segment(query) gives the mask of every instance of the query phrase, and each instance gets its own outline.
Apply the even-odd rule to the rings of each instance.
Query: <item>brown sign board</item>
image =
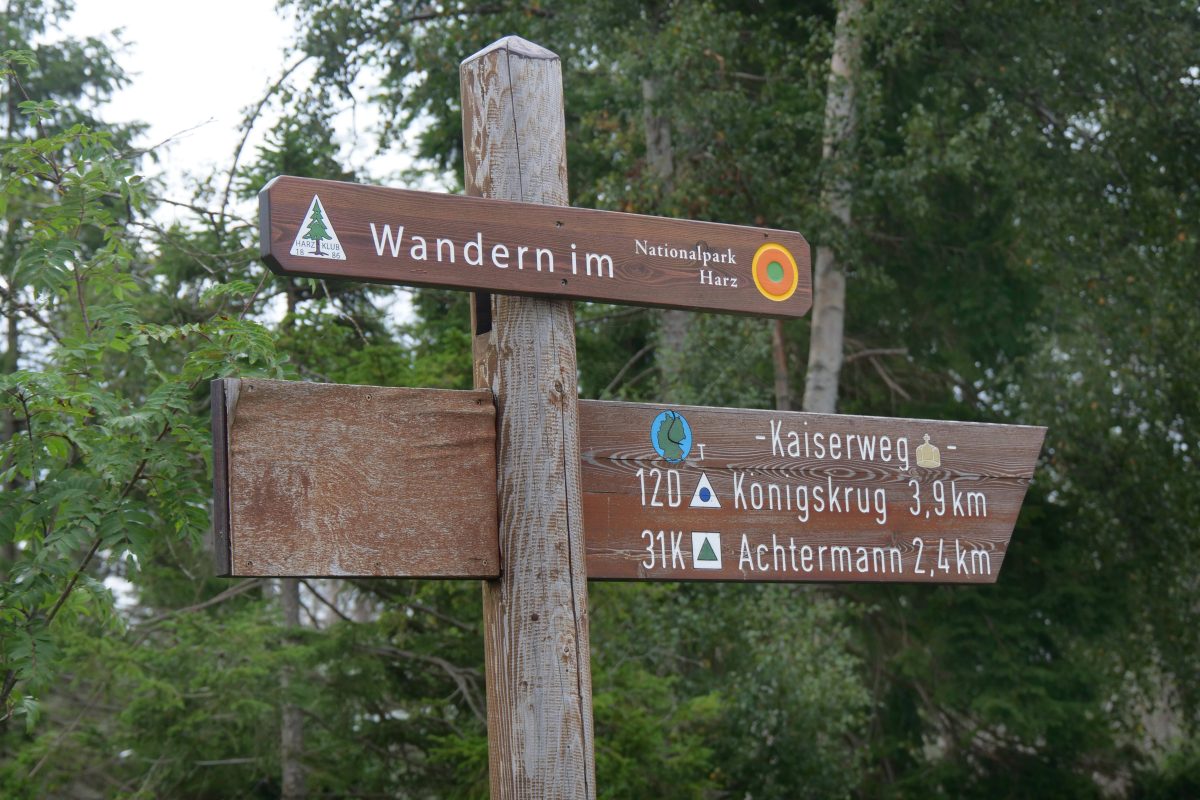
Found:
[[[1044,436],[1040,427],[591,401],[579,402],[582,481],[588,579],[766,581],[985,583],[996,581]],[[286,576],[496,577],[500,572],[496,526],[495,417],[488,391],[415,390],[251,380],[213,382],[217,563],[222,574]]]
[[[595,579],[986,583],[996,581],[1046,430],[1039,427],[607,402],[580,402],[580,438],[588,576]]]
[[[489,392],[389,388],[227,378],[212,382],[214,450],[214,547],[218,574],[237,576],[365,576],[461,578],[498,577],[500,570],[496,514],[495,413]]]
[[[797,232],[553,206],[282,176],[271,181],[259,194],[261,255],[277,274],[354,280],[790,318],[802,317],[811,307],[810,248]]]

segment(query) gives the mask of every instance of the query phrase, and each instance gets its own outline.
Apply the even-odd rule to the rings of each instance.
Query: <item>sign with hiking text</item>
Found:
[[[811,306],[810,247],[797,232],[602,211],[540,205],[283,176],[273,180],[259,193],[261,255],[270,268],[278,274],[483,291],[788,318],[804,316]]]
[[[588,578],[593,579],[995,583],[1046,432],[1040,427],[766,411],[580,401],[580,441]]]
[[[580,400],[581,479],[588,579],[786,581],[995,582],[1046,430],[1034,427]],[[489,392],[347,386],[280,381],[223,379],[213,383],[215,553],[219,575],[260,576],[495,577],[500,573],[496,523],[495,415]]]

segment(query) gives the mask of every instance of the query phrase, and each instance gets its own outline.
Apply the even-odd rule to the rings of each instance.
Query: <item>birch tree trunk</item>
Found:
[[[841,0],[837,17],[825,113],[822,159],[828,179],[822,191],[821,202],[825,210],[845,228],[851,225],[851,185],[843,159],[854,135],[856,125],[855,90],[862,43],[861,22],[864,0]],[[832,247],[826,243],[818,247],[815,270],[812,327],[803,411],[833,413],[837,405],[839,376],[843,361],[845,290],[844,269]]]

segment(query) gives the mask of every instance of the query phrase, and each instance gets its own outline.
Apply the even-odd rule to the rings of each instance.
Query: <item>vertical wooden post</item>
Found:
[[[568,301],[485,295],[476,296],[472,322],[476,336],[476,386],[493,389],[497,405],[497,474],[502,578],[483,584],[491,798],[595,798],[595,782],[585,559],[580,492],[574,306]],[[554,53],[518,37],[506,37],[465,60],[460,68],[467,194],[560,206],[567,204],[567,175],[560,61]]]

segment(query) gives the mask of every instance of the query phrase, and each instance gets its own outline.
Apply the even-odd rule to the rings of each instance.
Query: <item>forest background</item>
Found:
[[[283,0],[303,23],[291,50],[315,77],[302,87],[286,72],[245,126],[271,107],[282,112],[265,141],[181,199],[138,177],[155,152],[133,148],[138,127],[97,120],[98,103],[126,80],[110,39],[68,40],[54,34],[71,5],[63,0],[8,0],[4,12],[0,302],[4,317],[0,383],[0,796],[15,798],[487,797],[479,584],[473,582],[228,580],[211,575],[208,380],[227,375],[462,389],[471,383],[466,295],[415,291],[412,318],[399,324],[387,311],[393,288],[273,277],[257,260],[257,227],[238,210],[276,173],[352,181],[331,120],[361,74],[373,74],[387,140],[408,135],[423,171],[462,176],[457,63],[498,37],[517,32],[562,56],[573,205],[801,230],[844,291],[844,335],[831,340],[820,325],[579,304],[580,396],[748,407],[835,406],[844,413],[1044,424],[1050,432],[997,586],[590,585],[598,795],[613,798],[1200,797],[1200,577],[1200,269],[1200,8],[1171,0],[1088,2],[736,2]],[[194,210],[189,222],[162,226],[153,214],[166,203]]]

